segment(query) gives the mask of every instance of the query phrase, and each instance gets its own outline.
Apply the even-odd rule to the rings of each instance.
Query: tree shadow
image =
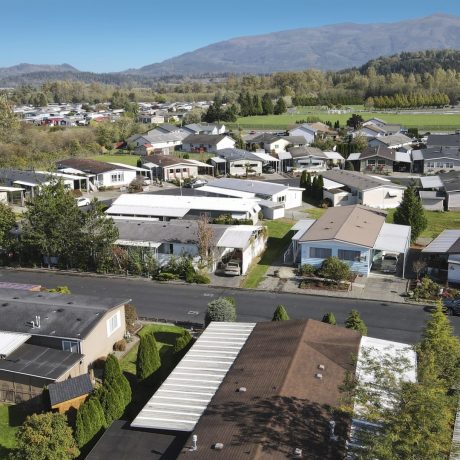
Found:
[[[154,335],[157,342],[165,343],[170,345],[174,345],[177,338],[181,334],[173,332],[167,332],[161,331],[159,332],[155,332]]]
[[[291,457],[295,448],[299,448],[308,453],[308,458],[318,460],[343,458],[345,451],[345,442],[350,422],[349,418],[344,414],[327,406],[294,397],[275,396],[270,398],[253,398],[249,403],[231,402],[208,408],[206,413],[209,417],[209,431],[213,431],[212,425],[217,426],[222,422],[233,424],[231,446],[243,446],[258,445],[260,451],[266,455],[281,455]],[[332,440],[330,436],[330,423],[333,419],[336,423],[334,433],[338,439]]]

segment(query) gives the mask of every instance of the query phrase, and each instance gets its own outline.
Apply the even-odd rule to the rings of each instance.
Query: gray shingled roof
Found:
[[[458,148],[454,147],[427,147],[429,148],[419,150],[421,153],[423,160],[431,160],[435,159],[446,158],[460,161],[460,153]]]
[[[325,178],[362,191],[382,186],[386,186],[394,188],[406,188],[404,187],[376,177],[363,174],[355,171],[341,170],[329,170],[321,173],[324,179]]]
[[[80,376],[51,384],[48,387],[51,406],[91,393],[93,386],[88,374],[82,374]]]
[[[204,144],[215,145],[219,142],[226,137],[231,137],[224,134],[215,135],[201,134],[191,134],[183,139],[183,144]]]
[[[460,134],[432,134],[428,136],[427,143],[427,147],[434,146],[445,146],[460,147]]]

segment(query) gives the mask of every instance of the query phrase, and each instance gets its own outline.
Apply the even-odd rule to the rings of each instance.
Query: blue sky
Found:
[[[193,0],[177,0],[168,2],[164,0],[73,0],[69,1],[45,0],[0,0],[0,9],[2,21],[0,29],[0,68],[24,62],[39,64],[58,64],[66,62],[82,70],[99,72],[124,70],[154,63],[218,41],[245,35],[254,35],[282,30],[346,22],[368,23],[377,22],[390,22],[441,13],[460,15],[460,0],[387,0],[382,3],[359,0],[350,1],[342,0],[234,0],[227,1]]]

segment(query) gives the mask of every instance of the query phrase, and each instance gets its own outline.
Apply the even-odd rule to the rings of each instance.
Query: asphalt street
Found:
[[[350,310],[356,307],[369,329],[369,335],[374,337],[408,343],[414,343],[420,339],[420,333],[429,314],[420,306],[386,303],[375,301],[346,299],[296,294],[277,293],[264,291],[215,288],[201,285],[163,284],[141,279],[110,278],[89,276],[71,275],[60,272],[34,271],[18,271],[1,269],[0,274],[0,281],[37,284],[50,288],[60,285],[68,286],[73,294],[82,294],[103,297],[117,297],[131,300],[136,307],[140,317],[161,320],[202,323],[207,303],[220,296],[233,296],[237,303],[238,321],[261,321],[270,320],[277,305],[282,304],[286,307],[291,318],[296,319],[308,318],[321,319],[325,312],[332,311],[336,317],[339,324],[343,324]],[[460,335],[460,317],[453,317],[452,322],[458,335]]]

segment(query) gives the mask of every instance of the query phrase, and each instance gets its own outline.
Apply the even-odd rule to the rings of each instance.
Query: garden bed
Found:
[[[322,278],[303,278],[299,284],[299,288],[304,289],[315,289],[337,291],[349,291],[351,288],[351,282],[341,282],[337,283],[333,281]]]

